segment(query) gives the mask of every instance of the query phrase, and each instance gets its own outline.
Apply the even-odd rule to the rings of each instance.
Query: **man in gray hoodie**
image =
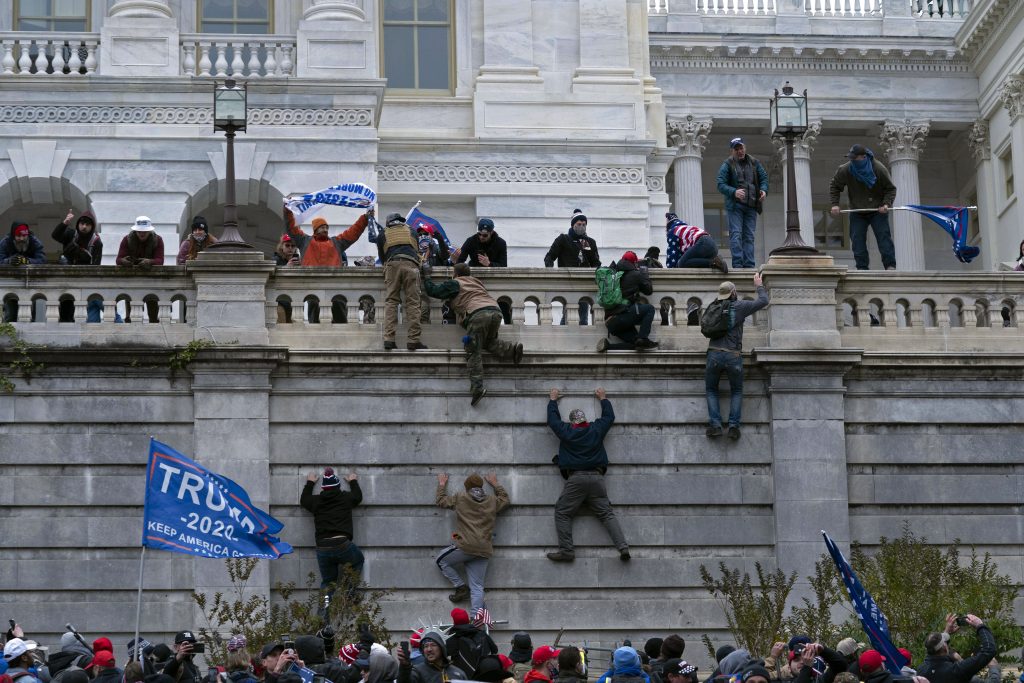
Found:
[[[451,664],[448,659],[444,636],[436,631],[426,631],[421,638],[419,648],[423,656],[421,660],[414,665],[410,664],[409,660],[405,652],[400,647],[398,651],[399,669],[397,683],[445,683],[452,680],[467,680],[467,674],[459,668]]]

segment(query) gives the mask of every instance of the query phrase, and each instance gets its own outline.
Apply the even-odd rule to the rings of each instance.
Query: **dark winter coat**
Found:
[[[588,236],[577,236],[571,227],[568,232],[559,235],[554,241],[544,258],[545,267],[554,267],[556,260],[558,267],[587,267],[596,268],[600,266],[600,260],[595,239]],[[584,249],[584,245],[589,245],[589,249]]]
[[[717,189],[725,197],[725,207],[727,211],[732,211],[738,203],[735,194],[740,187],[739,171],[741,166],[731,155],[721,164],[716,180]],[[769,188],[769,176],[762,163],[748,153],[745,158],[751,165],[751,174],[753,178],[753,183],[759,191],[768,192]],[[761,202],[757,201],[757,211],[761,214]]]
[[[464,243],[461,248],[458,262],[468,262],[471,267],[482,267],[477,258],[480,253],[486,255],[490,262],[490,267],[507,267],[507,245],[505,240],[492,230],[491,237],[486,244],[480,241],[478,234],[471,235]]]
[[[92,683],[121,683],[123,677],[123,673],[115,667],[101,667],[96,675],[92,680]]]
[[[362,494],[358,482],[354,480],[349,483],[350,491],[343,491],[339,489],[332,489],[317,495],[312,494],[315,482],[307,481],[300,497],[300,505],[314,515],[316,544],[321,546],[326,539],[343,535],[354,541],[351,510],[362,502]]]
[[[162,238],[155,231],[145,240],[139,240],[136,231],[132,230],[122,239],[115,264],[128,266],[135,265],[135,259],[148,259],[152,261],[152,265],[164,265],[164,244]]]
[[[838,167],[830,183],[830,206],[838,206],[842,190],[847,190],[850,209],[876,209],[884,204],[891,207],[896,199],[897,189],[892,180],[888,169],[880,162],[873,160],[872,164],[876,177],[876,183],[870,188],[856,178],[850,170],[852,162],[845,163]]]
[[[174,678],[177,683],[202,683],[205,677],[199,670],[192,660],[191,656],[179,661],[176,656],[172,656],[163,669],[163,673]]]
[[[758,297],[755,301],[737,299],[732,302],[734,317],[733,327],[723,336],[716,339],[709,340],[708,350],[723,350],[742,351],[743,324],[745,319],[757,311],[768,305],[769,301],[766,289],[762,286],[756,289]]]
[[[76,229],[77,221],[70,225],[62,223],[56,226],[51,237],[62,245],[62,258],[69,265],[100,265],[102,261],[103,245],[98,233],[94,215],[87,210],[77,219],[88,218],[92,221],[93,228],[90,233],[83,235]]]
[[[653,290],[649,274],[646,269],[637,268],[633,263],[627,260],[621,260],[612,264],[612,268],[623,273],[620,283],[620,288],[623,296],[628,303],[606,310],[606,316],[610,317],[622,312],[627,309],[629,304],[636,303],[641,295],[653,295]]]
[[[461,660],[460,652],[472,652],[476,644],[480,644],[480,657],[497,654],[499,649],[488,634],[472,624],[461,624],[453,627],[451,633],[446,642],[445,647],[453,663],[471,675],[475,675],[477,670],[470,671],[466,665],[478,666],[479,662],[465,662]]]
[[[12,222],[8,236],[0,240],[0,265],[12,265],[11,260],[16,257],[24,257],[31,264],[41,264],[45,262],[45,252],[44,245],[34,234],[30,233],[28,239],[28,243],[26,251],[20,252],[16,249],[14,238],[14,229],[23,223],[19,221]]]
[[[823,652],[819,655],[825,662],[827,667],[824,673],[816,679],[815,683],[833,683],[836,676],[846,670],[847,664],[845,657],[839,653],[828,648],[823,648]],[[795,683],[812,683],[813,669],[809,666],[804,666],[794,679],[789,679]]]
[[[574,426],[561,420],[557,402],[552,400],[548,405],[548,425],[560,440],[557,462],[560,469],[567,470],[604,470],[608,464],[608,457],[602,441],[615,420],[611,402],[604,398],[601,402],[602,416],[586,426]]]
[[[972,656],[956,662],[950,655],[929,655],[917,669],[918,675],[926,677],[932,683],[969,683],[973,676],[983,670],[997,652],[995,640],[991,630],[983,624],[977,630],[979,645],[978,651]]]

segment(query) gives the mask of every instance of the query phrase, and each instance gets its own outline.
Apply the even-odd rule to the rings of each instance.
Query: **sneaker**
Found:
[[[407,344],[408,351],[426,350],[429,348],[420,342],[419,341]]]
[[[449,595],[449,600],[453,603],[457,603],[465,601],[470,598],[470,591],[467,585],[464,584],[455,588],[455,592]]]
[[[471,406],[476,406],[480,401],[486,394],[486,389],[481,388],[477,389],[474,389],[472,393]]]
[[[706,428],[706,436],[709,438],[715,438],[720,437],[723,433],[722,426],[710,426]]]
[[[516,343],[514,347],[513,354],[513,361],[514,365],[519,365],[522,360],[524,351],[522,343]]]
[[[731,440],[735,441],[740,438],[741,434],[739,427],[731,425],[728,428],[728,436]]]
[[[390,350],[395,350],[397,347],[396,342],[392,341],[386,341],[385,340],[383,349],[387,351]]]
[[[638,350],[652,349],[658,347],[659,343],[648,338],[642,338],[637,340],[634,344],[634,348]]]
[[[609,342],[607,338],[603,338],[598,341],[596,348],[596,351],[600,353],[605,353],[608,349]]]
[[[555,562],[572,562],[575,558],[574,553],[566,552],[560,550],[556,552],[550,552],[546,554],[548,559]]]
[[[630,561],[631,557],[628,548],[624,548],[619,550],[619,556],[620,560],[626,562]]]
[[[728,274],[728,267],[718,254],[711,260],[710,264],[711,268],[721,271],[724,274]]]
[[[897,267],[893,266],[888,266],[884,269],[887,271],[895,271]]]

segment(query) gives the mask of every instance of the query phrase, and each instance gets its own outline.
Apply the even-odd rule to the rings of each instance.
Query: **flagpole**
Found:
[[[138,587],[137,606],[136,620],[134,642],[135,652],[141,665],[142,655],[142,649],[139,645],[141,617],[144,571],[146,546],[143,545],[141,551]]]
[[[874,213],[879,211],[875,208],[870,208],[868,209],[852,209],[840,210],[840,213],[844,213],[848,214],[853,213]],[[897,206],[888,208],[889,211],[900,210],[914,210],[906,206]],[[958,207],[964,209],[971,211],[978,211],[978,206]]]
[[[418,200],[412,208],[407,213],[406,218],[406,222],[408,222],[409,218],[413,212],[414,211],[422,204],[422,200]]]

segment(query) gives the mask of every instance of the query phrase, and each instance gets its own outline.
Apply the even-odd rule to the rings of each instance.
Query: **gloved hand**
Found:
[[[23,256],[19,255],[15,255],[10,258],[9,263],[11,265],[27,265],[29,262],[27,258]]]

